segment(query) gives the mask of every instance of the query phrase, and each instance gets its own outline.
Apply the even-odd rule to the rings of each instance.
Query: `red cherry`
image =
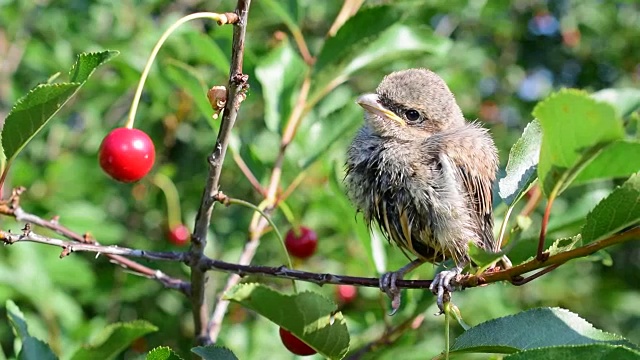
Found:
[[[285,239],[285,245],[289,253],[294,256],[302,259],[307,258],[314,254],[317,247],[317,234],[312,230],[306,227],[301,226],[298,234],[292,229],[287,232]]]
[[[279,332],[282,342],[287,349],[294,354],[302,356],[314,355],[317,351],[310,347],[305,343],[285,329],[281,328],[280,327]]]
[[[182,246],[186,244],[190,239],[190,232],[188,228],[183,224],[179,224],[179,225],[169,229],[168,237],[170,242],[178,246]]]
[[[147,134],[142,131],[137,129],[121,128],[116,128],[105,137],[100,147],[99,154],[99,159],[100,165],[104,171],[116,180],[123,182],[134,182],[139,180],[145,176],[153,166],[155,159],[155,149],[153,143]]]
[[[339,301],[344,304],[350,303],[354,301],[357,297],[357,287],[356,287],[352,285],[341,284],[337,286],[337,296]]]

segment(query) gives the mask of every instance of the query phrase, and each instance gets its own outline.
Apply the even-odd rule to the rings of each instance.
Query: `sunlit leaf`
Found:
[[[572,184],[579,184],[600,179],[617,178],[626,178],[640,169],[640,141],[636,140],[618,140],[604,147],[595,157],[578,175],[574,180]]]
[[[577,236],[567,238],[559,239],[555,240],[554,242],[547,250],[550,256],[551,256],[567,251],[571,250],[576,247],[576,246],[581,240],[581,235],[575,235]]]
[[[150,351],[146,356],[145,360],[181,360],[183,359],[179,356],[168,347],[159,347]]]
[[[46,124],[77,91],[85,82],[98,66],[102,65],[119,53],[115,51],[104,51],[93,53],[84,53],[79,55],[70,72],[70,82],[53,84],[49,83],[38,85],[27,94],[16,102],[5,120],[1,135],[1,142],[5,161],[10,163],[24,147]]]
[[[537,177],[536,173],[542,138],[542,129],[538,121],[534,120],[525,127],[521,136],[511,149],[508,162],[505,169],[506,175],[499,182],[499,194],[506,204],[510,206],[517,202],[529,188]]]
[[[401,24],[387,24],[385,20],[375,27],[367,31],[366,36],[360,39],[354,37],[349,39],[353,44],[345,47],[344,58],[332,58],[328,55],[327,64],[321,66],[316,63],[313,76],[314,80],[312,98],[316,97],[346,81],[351,75],[372,66],[380,66],[400,59],[407,60],[414,56],[423,56],[427,54],[433,54],[442,55],[448,52],[453,43],[448,39],[434,34],[432,29],[426,27],[412,26]],[[388,10],[373,8],[362,16],[372,16]],[[352,26],[360,26],[356,24],[350,24],[350,19],[340,30],[336,36]],[[388,28],[380,28],[381,25],[388,25]],[[329,48],[326,43],[323,52]],[[389,10],[396,15],[395,11]]]
[[[434,34],[433,30],[427,27],[410,26],[401,24],[395,24],[386,31],[377,39],[367,45],[365,50],[357,54],[345,67],[342,73],[344,75],[352,74],[365,68],[374,65],[379,65],[401,59],[406,59],[414,55],[434,54],[442,56],[448,52],[453,44],[449,39]]]
[[[568,186],[584,167],[598,155],[605,146],[614,141],[621,139],[624,135],[624,129],[621,120],[617,117],[614,109],[611,105],[595,101],[582,91],[564,89],[551,96],[537,105],[533,113],[542,126],[543,136],[538,167],[538,175],[543,192],[548,196],[554,191],[558,193]]]
[[[640,108],[640,89],[627,88],[617,89],[612,88],[610,89],[604,89],[592,94],[592,96],[595,100],[606,102],[612,105],[616,111],[617,116],[621,118],[626,117]]]
[[[264,119],[268,129],[275,132],[279,130],[280,123],[288,116],[291,110],[291,97],[298,90],[294,86],[299,83],[305,68],[304,62],[300,57],[291,47],[290,43],[285,41],[263,58],[257,66],[255,71],[257,79],[260,81],[263,89],[262,93],[265,101],[265,114]]]
[[[324,44],[320,52],[314,65],[314,72],[319,72],[329,65],[343,64],[359,55],[363,45],[365,45],[373,39],[379,36],[400,19],[401,13],[397,8],[390,6],[379,6],[362,9],[345,23],[334,36],[327,39]]]
[[[452,352],[512,353],[523,350],[555,346],[597,344],[622,345],[637,349],[636,345],[617,335],[604,332],[595,328],[589,323],[577,315],[567,310],[558,308],[537,308],[509,316],[494,319],[473,327],[465,332],[457,338],[451,348]]]

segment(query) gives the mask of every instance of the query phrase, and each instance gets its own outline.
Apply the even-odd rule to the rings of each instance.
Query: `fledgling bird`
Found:
[[[437,273],[430,290],[438,296],[438,307],[443,310],[444,294],[454,290],[451,282],[469,262],[468,242],[472,241],[483,249],[493,252],[501,251],[493,235],[492,202],[492,184],[495,179],[498,163],[497,149],[487,130],[474,123],[467,122],[446,83],[435,73],[426,69],[410,69],[392,73],[383,79],[375,93],[360,96],[356,102],[365,109],[364,125],[357,134],[348,150],[346,168],[345,185],[348,196],[370,225],[375,221],[389,240],[395,242],[408,257],[412,255],[417,258],[398,271],[385,274],[381,277],[380,288],[392,298],[393,313],[400,305],[400,292],[395,283],[408,272],[425,262],[438,263],[450,258],[456,263],[455,268]]]

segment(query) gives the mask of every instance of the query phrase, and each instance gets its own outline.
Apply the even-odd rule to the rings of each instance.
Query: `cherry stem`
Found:
[[[270,217],[270,216],[257,206],[249,202],[240,199],[232,198],[228,198],[225,200],[225,204],[235,204],[244,206],[249,208],[260,214],[272,227],[279,241],[284,252],[285,256],[287,260],[287,264],[291,270],[293,267],[292,262],[288,252],[283,238],[281,234],[276,225]],[[297,293],[297,289],[296,285],[295,280],[292,279],[292,284],[294,293]]]
[[[192,20],[206,18],[214,20],[220,24],[225,24],[229,22],[225,14],[221,14],[209,12],[201,12],[188,15],[179,19],[164,32],[154,47],[148,59],[138,84],[130,110],[127,122],[125,125],[126,128],[133,128],[134,121],[144,85],[154,61],[160,49],[169,36],[180,26],[185,23]]]
[[[498,242],[499,246],[499,249],[503,249],[502,248],[504,244],[504,239],[507,226],[511,215],[515,207],[515,203],[509,206],[500,227]]]
[[[170,230],[182,224],[181,209],[178,190],[172,180],[167,176],[161,173],[157,173],[152,179],[152,183],[162,191],[166,199],[167,213],[167,224]]]
[[[298,222],[296,220],[295,216],[293,212],[286,202],[283,201],[278,203],[278,207],[292,227],[292,228],[296,229],[296,234],[299,234],[299,229],[298,231],[299,226]]]
[[[4,186],[4,183],[8,174],[10,166],[10,162],[4,162],[2,168],[1,167],[2,172],[0,176],[0,198],[2,198]]]
[[[449,359],[450,341],[450,331],[451,309],[451,303],[452,302],[448,301],[444,304],[444,310],[445,320],[444,329],[445,335],[444,333],[445,339],[445,359],[447,360]]]

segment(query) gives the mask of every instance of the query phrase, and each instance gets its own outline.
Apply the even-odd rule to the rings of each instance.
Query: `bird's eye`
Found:
[[[419,119],[420,117],[420,116],[419,112],[413,109],[410,109],[405,112],[406,119],[410,121],[415,121]]]

